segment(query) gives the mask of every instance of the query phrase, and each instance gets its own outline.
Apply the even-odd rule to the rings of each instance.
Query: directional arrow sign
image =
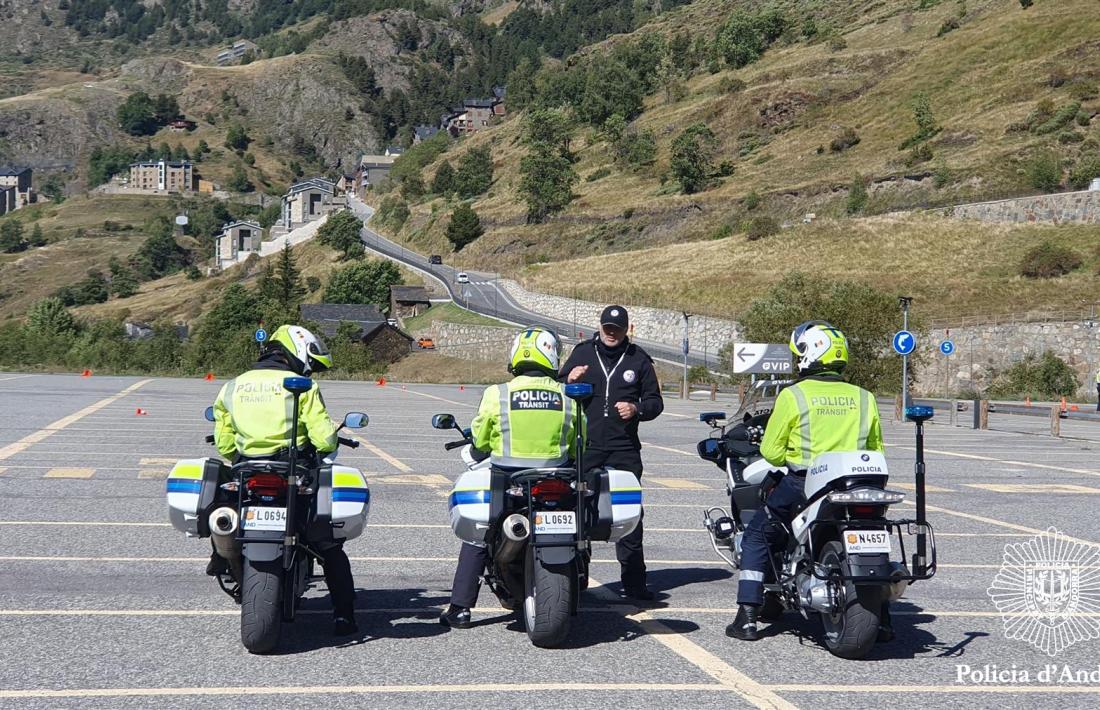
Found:
[[[788,374],[792,372],[792,357],[788,346],[783,344],[734,343],[733,358],[734,374]]]
[[[899,354],[904,356],[912,353],[916,345],[916,340],[914,334],[906,330],[901,330],[895,334],[892,341],[893,349]]]

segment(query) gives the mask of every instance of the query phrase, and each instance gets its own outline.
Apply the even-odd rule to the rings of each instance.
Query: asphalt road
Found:
[[[309,593],[301,619],[286,630],[280,654],[252,657],[240,646],[238,608],[203,573],[209,542],[186,538],[167,525],[163,481],[174,459],[209,454],[202,415],[221,383],[187,380],[0,374],[0,394],[7,414],[0,422],[0,658],[0,708],[193,708],[321,704],[385,708],[727,708],[760,707],[1090,708],[1099,705],[1098,640],[1086,638],[1051,658],[1025,641],[1005,638],[998,613],[986,593],[1004,560],[1004,549],[1053,525],[1094,552],[1100,538],[1094,520],[1100,485],[1096,443],[930,425],[927,438],[930,517],[937,530],[941,565],[936,579],[912,587],[894,612],[898,638],[861,661],[840,661],[821,648],[816,622],[788,613],[753,644],[729,640],[722,632],[735,610],[735,577],[713,554],[700,524],[703,507],[723,504],[721,471],[691,454],[706,429],[693,418],[714,403],[669,400],[667,415],[644,427],[646,550],[658,603],[646,609],[616,602],[617,568],[610,545],[597,545],[592,573],[599,584],[585,594],[567,647],[546,651],[531,647],[519,624],[483,593],[473,630],[447,630],[435,620],[448,595],[458,543],[448,527],[446,495],[462,465],[441,446],[449,437],[428,427],[431,413],[447,411],[468,422],[480,394],[476,387],[324,383],[330,412],[367,411],[373,419],[362,435],[371,445],[340,456],[367,473],[374,506],[366,533],[348,545],[358,588],[357,615],[362,635],[348,642],[330,637],[330,609],[323,584]],[[887,421],[885,431],[894,488],[913,482],[913,427]],[[1049,664],[1094,673],[1081,684],[974,678],[969,672],[1041,670]],[[1096,574],[1081,577],[1081,600],[1095,603]],[[1086,606],[1077,619],[1087,631],[1100,609]]]
[[[521,326],[537,324],[553,327],[566,343],[575,342],[577,332],[592,333],[598,329],[598,314],[586,314],[583,321],[566,322],[525,309],[504,289],[497,283],[498,275],[494,273],[466,270],[470,283],[459,283],[455,280],[459,271],[451,265],[432,265],[427,257],[389,240],[369,228],[363,227],[363,243],[368,249],[414,269],[434,279],[444,286],[452,300],[463,308]],[[682,350],[665,344],[642,339],[633,339],[654,358],[676,365],[683,364]],[[353,211],[366,222],[373,213],[373,209],[351,196],[349,202]],[[706,364],[703,358],[689,352],[688,365]]]

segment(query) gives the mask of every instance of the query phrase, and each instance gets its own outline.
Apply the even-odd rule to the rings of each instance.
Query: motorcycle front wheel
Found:
[[[856,585],[850,582],[838,583],[837,608],[833,613],[820,613],[825,635],[825,645],[832,654],[845,659],[860,659],[867,655],[875,644],[880,621],[879,616],[882,603],[883,588],[875,585]],[[841,562],[846,554],[841,543],[834,540],[825,544],[819,554],[819,563],[829,572],[838,572],[842,569]]]
[[[534,545],[527,545],[524,580],[525,594],[523,606],[523,617],[529,639],[536,647],[551,648],[560,645],[568,635],[571,619],[573,590],[576,586],[573,578],[576,573],[574,564],[556,565],[545,564],[536,559]]]
[[[281,560],[259,561],[245,559],[243,566],[243,579],[241,587],[241,642],[250,653],[261,654],[271,652],[277,645],[280,637],[282,618],[281,595],[283,570]]]

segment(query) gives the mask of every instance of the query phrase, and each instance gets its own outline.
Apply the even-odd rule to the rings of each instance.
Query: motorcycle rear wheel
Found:
[[[524,580],[525,596],[523,603],[523,619],[529,639],[537,647],[552,648],[561,644],[567,636],[570,628],[573,599],[575,568],[573,564],[553,565],[543,563],[536,559],[534,545],[529,545],[527,550]]]
[[[281,560],[267,561],[258,561],[245,559],[243,566],[243,579],[241,587],[241,642],[250,653],[259,654],[269,653],[278,645],[282,622],[282,607],[281,602],[283,570]]]
[[[867,655],[874,646],[878,633],[883,591],[882,587],[871,585],[856,585],[850,582],[841,584],[840,607],[835,613],[820,613],[825,635],[825,645],[832,654],[845,659],[860,659]],[[839,571],[845,553],[841,542],[833,540],[825,544],[819,554],[819,563],[830,571]]]

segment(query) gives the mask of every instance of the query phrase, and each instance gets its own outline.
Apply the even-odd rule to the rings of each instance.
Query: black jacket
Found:
[[[574,367],[588,365],[587,373],[578,381],[593,385],[594,395],[586,406],[588,447],[605,451],[626,450],[640,450],[641,446],[638,435],[638,422],[653,420],[663,412],[663,401],[652,359],[642,348],[628,341],[625,348],[610,355],[600,352],[603,348],[597,346],[597,337],[577,344],[560,372],[563,383]],[[622,419],[614,407],[617,402],[631,402],[638,408],[638,415],[627,422]]]

